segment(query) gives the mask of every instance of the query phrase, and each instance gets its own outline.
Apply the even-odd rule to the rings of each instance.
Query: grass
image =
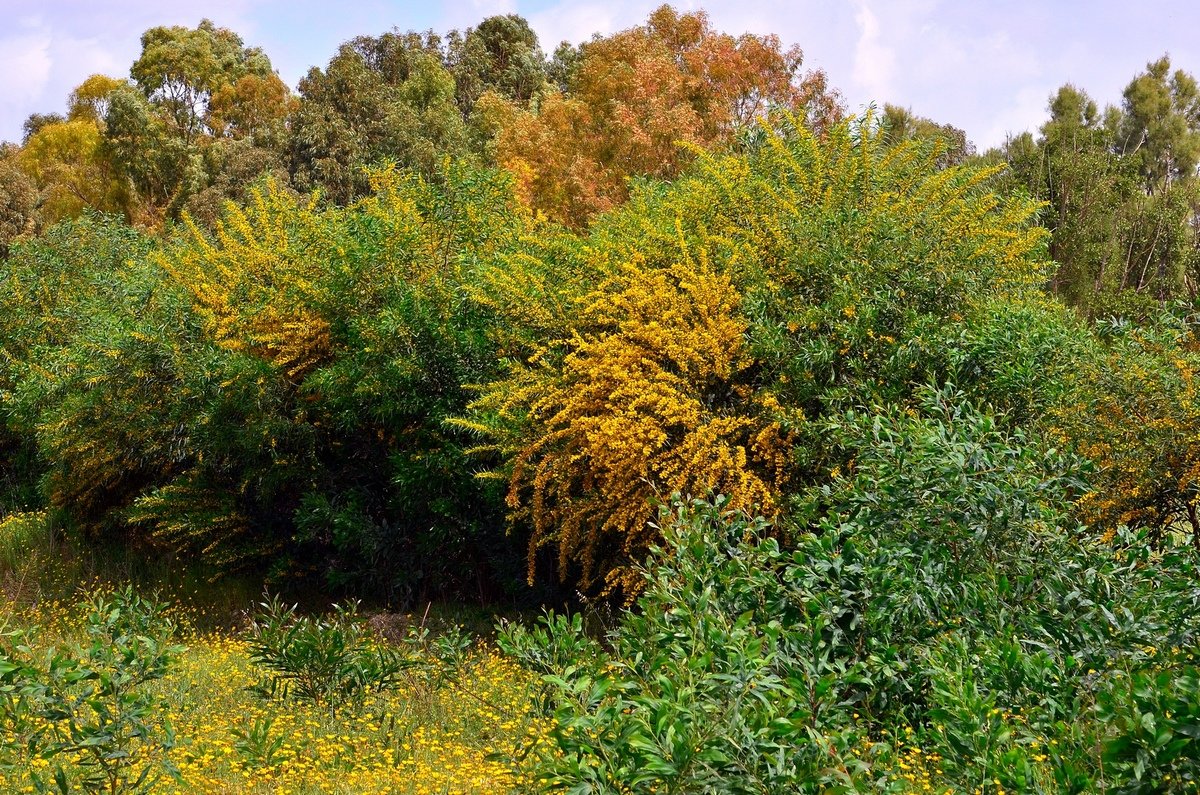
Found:
[[[182,775],[173,789],[168,781],[164,792],[195,793],[463,793],[499,793],[516,791],[524,780],[512,761],[525,743],[537,739],[541,728],[529,711],[528,679],[508,661],[484,647],[478,648],[457,683],[434,686],[417,679],[392,692],[377,695],[359,709],[335,715],[310,703],[264,698],[253,691],[259,675],[249,659],[245,645],[237,639],[208,635],[194,639],[177,670],[160,685],[181,744],[172,752]]]
[[[317,705],[263,692],[263,673],[251,660],[245,640],[232,633],[198,629],[185,608],[177,608],[176,617],[185,628],[182,639],[187,648],[168,675],[152,687],[164,706],[156,723],[171,726],[177,738],[174,748],[148,751],[179,770],[177,776],[164,776],[153,791],[165,793],[227,793],[313,795],[475,793],[521,792],[528,782],[517,761],[529,745],[541,741],[549,726],[531,712],[534,679],[485,643],[477,644],[453,676],[444,681],[416,671],[395,690],[372,694],[362,705],[333,712]],[[39,625],[39,647],[69,643],[82,630],[77,608],[49,600],[31,608],[5,603],[0,610],[11,624]],[[49,768],[49,762],[35,757],[21,760],[0,775],[0,792],[36,792],[28,771]]]
[[[396,689],[370,694],[363,703],[336,711],[272,692],[264,686],[265,673],[252,662],[242,627],[254,600],[239,586],[227,593],[182,576],[172,582],[156,581],[159,597],[170,602],[185,650],[165,677],[149,685],[163,706],[154,719],[161,736],[168,725],[176,738],[173,747],[142,748],[158,769],[178,772],[161,776],[153,793],[235,793],[285,795],[500,793],[528,791],[528,778],[520,763],[530,745],[545,741],[549,723],[533,713],[537,681],[485,641],[478,641],[447,677],[444,666],[414,667]],[[0,623],[10,628],[38,628],[34,648],[41,651],[83,640],[82,598],[90,591],[112,587],[112,577],[81,578],[90,568],[66,556],[47,529],[45,515],[0,521]],[[35,793],[31,772],[47,772],[69,755],[44,759],[19,752],[0,768],[0,792]],[[413,616],[384,615],[371,622],[383,638],[399,625],[428,622],[431,627],[453,623],[453,610],[444,606]],[[469,611],[466,622],[482,628],[482,618]]]

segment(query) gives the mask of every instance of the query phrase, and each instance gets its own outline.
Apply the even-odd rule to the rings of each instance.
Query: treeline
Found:
[[[1194,302],[1200,292],[1200,181],[1196,178],[1200,157],[1200,90],[1193,75],[1172,68],[1166,56],[1152,62],[1125,87],[1120,103],[1101,109],[1087,93],[1071,85],[1062,86],[1050,100],[1050,117],[1035,136],[1029,132],[1009,140],[1001,152],[990,152],[988,157],[1000,157],[1011,166],[1010,179],[1048,204],[1041,218],[1052,233],[1051,255],[1058,265],[1048,290],[1093,318],[1115,315],[1145,318],[1162,302],[1180,299]]]
[[[37,515],[88,540],[119,541],[143,550],[401,601],[441,592],[494,597],[561,580],[589,592],[632,595],[640,586],[635,566],[660,539],[654,512],[672,494],[724,493],[730,504],[773,518],[783,537],[807,534],[823,509],[811,491],[852,475],[862,456],[846,413],[925,415],[967,405],[1055,466],[1044,487],[1071,505],[1078,535],[1111,540],[1121,527],[1145,528],[1152,545],[1199,534],[1200,449],[1194,437],[1195,316],[1189,302],[1194,257],[1195,82],[1157,61],[1103,119],[1078,91],[1062,89],[1044,131],[978,157],[961,132],[895,107],[849,122],[820,73],[800,74],[800,55],[773,38],[715,32],[703,16],[661,8],[644,25],[546,57],[523,19],[496,16],[461,34],[389,34],[350,41],[292,97],[261,52],[216,26],[148,30],[130,81],[91,77],[73,93],[67,117],[34,117],[1,166],[8,251],[0,264],[0,517]]]
[[[679,142],[702,148],[729,144],[760,115],[777,106],[800,112],[817,125],[837,120],[842,109],[821,72],[802,73],[800,50],[783,48],[778,38],[715,32],[703,13],[681,14],[664,5],[641,26],[576,46],[564,43],[548,58],[525,19],[514,15],[490,17],[473,28],[447,34],[398,32],[356,38],[342,45],[324,69],[312,68],[294,93],[276,76],[266,52],[246,45],[237,34],[205,20],[197,28],[163,27],[147,30],[129,79],[94,75],[70,93],[66,114],[34,114],[25,122],[23,143],[4,150],[0,168],[0,245],[91,209],[120,215],[138,227],[156,229],[185,213],[210,226],[227,200],[242,201],[248,186],[265,174],[303,194],[319,190],[324,201],[345,205],[371,192],[365,168],[393,163],[430,177],[437,174],[445,157],[501,166],[516,174],[522,197],[554,219],[574,226],[625,200],[630,176],[674,177],[693,154]]]

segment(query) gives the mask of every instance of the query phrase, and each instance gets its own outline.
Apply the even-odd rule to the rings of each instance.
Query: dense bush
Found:
[[[1152,556],[1134,536],[1116,553],[1073,532],[1065,517],[1072,460],[1001,428],[951,391],[925,391],[915,417],[900,411],[846,415],[832,428],[856,454],[853,472],[809,495],[809,524],[785,547],[764,523],[714,503],[680,504],[663,520],[667,546],[656,556],[637,610],[609,633],[606,651],[579,641],[580,625],[557,620],[538,630],[511,629],[501,636],[504,647],[542,675],[557,724],[554,747],[538,758],[540,780],[552,791],[820,792],[889,790],[920,780],[957,790],[1044,792],[1135,791],[1153,781],[1180,793],[1195,784],[1196,759],[1187,726],[1172,719],[1138,726],[1133,714],[1150,699],[1170,700],[1172,716],[1196,709],[1189,656],[1198,636],[1196,559],[1183,549]],[[1131,676],[1140,695],[1123,696]],[[919,761],[902,748],[913,742]]]
[[[520,305],[566,306],[571,322],[548,330],[511,363],[509,377],[493,380],[474,404],[473,424],[505,453],[511,513],[534,526],[531,566],[540,546],[555,547],[563,575],[579,570],[583,584],[637,590],[631,567],[655,539],[646,529],[655,495],[721,489],[734,504],[774,516],[797,485],[822,479],[847,456],[822,431],[821,420],[858,405],[912,403],[914,384],[976,374],[970,364],[947,355],[978,320],[990,313],[1007,325],[1009,304],[1033,305],[1047,270],[1043,231],[1031,225],[1035,203],[995,195],[989,186],[994,171],[965,167],[939,169],[937,147],[917,141],[886,148],[870,119],[832,127],[823,139],[784,115],[747,154],[699,154],[696,165],[671,185],[642,185],[626,207],[598,220],[584,248],[530,252],[542,261],[514,263],[532,273],[592,270],[596,286],[583,290],[568,274],[558,290],[528,292]],[[987,365],[998,379],[1028,352],[1012,345]],[[1045,322],[1047,336],[1068,334],[1071,325],[1059,317]]]
[[[442,421],[465,410],[468,385],[486,379],[497,363],[486,310],[466,297],[477,264],[519,244],[528,220],[515,205],[504,177],[451,167],[437,185],[393,171],[377,174],[377,194],[348,209],[321,209],[267,185],[245,209],[230,207],[213,236],[194,227],[148,253],[135,235],[100,225],[96,233],[114,242],[63,253],[58,270],[25,264],[51,244],[32,244],[9,260],[4,300],[14,306],[3,322],[18,325],[6,341],[5,402],[14,466],[24,448],[41,454],[44,498],[92,534],[128,539],[144,547],[200,558],[224,571],[265,566],[282,578],[325,578],[335,585],[404,602],[423,594],[471,589],[482,597],[516,581],[521,557],[505,538],[498,497],[461,452],[467,437]],[[67,241],[92,228],[74,223],[60,233]]]
[[[0,568],[19,596],[35,589],[51,559],[75,576],[60,539],[205,567],[217,576],[248,569],[278,589],[310,586],[402,605],[447,596],[494,602],[555,578],[585,595],[640,599],[600,641],[576,617],[550,614],[539,628],[505,627],[500,643],[543,679],[542,706],[554,716],[553,744],[529,749],[542,788],[575,792],[1188,792],[1200,787],[1200,688],[1194,656],[1200,624],[1200,450],[1196,306],[1166,300],[1197,289],[1196,81],[1161,58],[1104,114],[1077,88],[1059,90],[1041,138],[1016,137],[984,167],[961,132],[894,107],[841,123],[838,96],[773,36],[719,34],[704,15],[661,7],[641,26],[545,56],[526,20],[511,14],[447,36],[396,32],[350,40],[292,96],[261,51],[213,24],[148,30],[130,81],[93,75],[73,91],[65,115],[34,114],[21,146],[0,145]],[[46,651],[18,632],[0,642],[5,765],[31,764],[35,789],[148,789],[171,738],[149,693],[178,651],[160,605],[125,592],[90,605],[85,645]],[[351,609],[309,618],[275,600],[253,621],[248,644],[269,689],[334,711],[395,687],[414,660],[462,661],[467,642],[453,634],[409,657],[379,642]],[[265,768],[282,758],[283,737],[259,716],[236,734],[239,753]],[[666,494],[722,495],[665,509]],[[154,239],[100,210],[160,234]]]
[[[1198,318],[1193,308],[1183,306],[1140,325],[1114,318],[1099,325],[1091,355],[1078,358],[1068,392],[1048,420],[1053,432],[1098,464],[1096,488],[1081,498],[1078,507],[1081,518],[1111,536],[1122,526],[1144,527],[1155,542],[1174,532],[1188,533],[1200,549],[1200,518],[1197,514],[1197,499],[1200,494],[1200,450],[1194,430],[1197,420],[1196,391]]]

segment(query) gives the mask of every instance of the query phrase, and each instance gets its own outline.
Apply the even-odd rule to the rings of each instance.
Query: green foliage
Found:
[[[259,605],[259,612],[252,617],[248,637],[251,660],[269,675],[255,689],[269,696],[292,697],[310,701],[335,713],[342,708],[360,708],[369,695],[415,684],[414,673],[424,680],[411,690],[415,699],[420,689],[430,690],[456,678],[465,669],[472,639],[455,625],[433,637],[424,627],[410,629],[398,647],[377,636],[359,614],[357,602],[334,606],[330,614],[318,616],[298,615],[296,605],[288,606],[275,596]],[[275,743],[269,740],[270,725],[256,724],[238,738],[248,753],[261,758],[269,756]]]
[[[47,391],[61,386],[59,364],[68,354],[68,345],[82,329],[96,329],[125,291],[117,274],[125,270],[126,258],[142,256],[149,247],[149,240],[113,218],[88,214],[81,218],[54,226],[42,236],[19,245],[0,264],[0,374],[0,510],[34,510],[44,504],[38,497],[38,483],[55,453],[39,440],[39,425],[50,405],[44,401]],[[100,364],[95,346],[86,353],[74,348],[74,353]],[[104,339],[98,347],[100,351],[112,350]],[[68,433],[75,429],[63,425],[55,428]],[[86,391],[76,396],[86,402]],[[113,363],[111,356],[105,356],[110,367]],[[109,424],[117,419],[108,413]]]
[[[1025,301],[999,300],[986,303],[971,313],[962,326],[949,329],[944,345],[947,378],[959,386],[976,402],[990,406],[998,419],[1014,426],[1030,428],[1043,426],[1049,415],[1073,397],[1081,364],[1097,354],[1097,340],[1088,325],[1069,309],[1054,301],[1038,297]]]
[[[130,588],[109,595],[98,593],[85,602],[87,644],[64,647],[39,647],[24,631],[6,632],[0,651],[0,694],[6,731],[13,739],[3,750],[8,764],[27,764],[31,782],[38,792],[70,793],[78,787],[87,792],[130,793],[149,792],[163,772],[173,770],[161,753],[171,748],[175,738],[163,715],[164,706],[149,685],[164,676],[184,648],[171,642],[176,628],[162,603],[138,595]]]
[[[1200,781],[1200,670],[1193,665],[1171,667],[1165,670],[1140,670],[1112,676],[1098,692],[1096,709],[1099,718],[1115,730],[1103,746],[1103,761],[1114,781],[1124,782],[1115,790],[1124,793],[1185,792]]]
[[[1193,219],[1200,197],[1194,166],[1200,151],[1200,108],[1195,79],[1180,69],[1171,74],[1169,60],[1165,57],[1153,62],[1126,87],[1121,108],[1110,106],[1102,112],[1086,93],[1069,84],[1059,89],[1049,102],[1050,118],[1041,128],[1037,141],[1029,133],[1008,142],[1004,155],[1013,168],[1014,182],[1049,203],[1042,220],[1053,233],[1050,252],[1059,267],[1048,288],[1092,318],[1113,314],[1140,317],[1154,314],[1153,303],[1196,294],[1196,270],[1200,262]]]
[[[827,593],[800,594],[802,586],[780,575],[788,557],[773,539],[765,538],[766,523],[723,511],[719,504],[680,506],[663,533],[670,551],[648,577],[637,613],[628,615],[609,637],[612,651],[604,655],[581,639],[580,625],[549,617],[544,630],[508,629],[499,638],[502,649],[539,671],[569,650],[576,658],[542,676],[554,711],[553,743],[539,759],[535,774],[540,789],[557,792],[837,792],[866,779],[867,770],[852,759],[851,748],[858,740],[847,711],[864,679],[862,670],[829,641],[840,632]]]
[[[335,585],[404,603],[437,589],[487,589],[516,582],[520,556],[505,538],[497,490],[474,479],[463,433],[443,426],[444,419],[464,411],[469,385],[486,379],[497,366],[489,312],[466,296],[480,266],[516,246],[528,220],[518,211],[503,177],[452,166],[437,184],[392,171],[378,175],[378,193],[353,208],[321,210],[271,186],[258,191],[247,209],[228,208],[213,236],[197,229],[148,255],[146,240],[119,225],[84,220],[28,245],[0,266],[12,275],[3,294],[6,359],[0,364],[14,469],[26,448],[40,453],[45,498],[85,531],[132,540],[140,549],[187,553],[227,571],[251,566],[285,579],[326,578]],[[37,482],[37,470],[13,473],[13,490]],[[12,508],[35,509],[14,495]]]
[[[536,773],[549,791],[849,792],[900,789],[911,784],[982,791],[1079,792],[1125,787],[1141,780],[1186,782],[1193,763],[1186,743],[1190,705],[1190,667],[1156,685],[1159,670],[1173,670],[1197,638],[1195,557],[1183,548],[1152,553],[1133,535],[1122,536],[1117,554],[1072,532],[1066,518],[1073,460],[1003,428],[952,391],[925,391],[915,417],[902,411],[847,415],[828,428],[855,452],[853,471],[811,494],[793,516],[807,519],[784,547],[760,521],[703,502],[676,506],[663,531],[668,546],[654,558],[638,608],[609,633],[605,652],[581,638],[581,625],[550,619],[544,629],[502,631],[502,646],[541,674],[557,725],[553,746],[538,757]],[[1117,700],[1124,674],[1141,678],[1141,708]],[[1133,711],[1166,722],[1171,728],[1134,730]]]
[[[545,86],[547,65],[536,35],[525,19],[515,14],[488,17],[462,34],[452,33],[447,48],[447,66],[455,78],[457,103],[464,116],[469,116],[479,98],[484,92],[491,91],[516,102],[529,103]]]
[[[245,731],[236,728],[231,732],[235,739],[234,746],[246,763],[253,767],[270,768],[279,762],[280,752],[287,738],[287,734],[279,733],[272,736],[273,719],[259,716]]]
[[[395,163],[433,177],[446,157],[466,154],[466,127],[455,101],[455,79],[443,65],[436,45],[416,34],[387,33],[377,38],[359,37],[343,45],[324,71],[314,67],[300,83],[300,102],[290,131],[291,171],[296,187],[305,191],[319,188],[329,200],[344,205],[371,192],[366,167],[379,167]]]
[[[416,660],[404,658],[394,649],[380,642],[358,616],[356,604],[334,605],[332,615],[325,617],[297,616],[295,605],[288,606],[275,597],[260,605],[260,612],[252,619],[249,634],[251,660],[269,673],[269,691],[308,700],[335,711],[342,706],[360,704],[367,694],[397,687],[403,670],[418,664]],[[247,734],[243,741],[264,748],[265,738],[255,740]],[[268,728],[258,728],[258,734],[265,736]]]
[[[655,497],[674,492],[722,491],[736,506],[773,514],[796,484],[816,481],[847,458],[820,423],[858,405],[912,404],[915,384],[944,381],[949,371],[986,381],[987,376],[952,348],[977,318],[994,311],[997,324],[1011,323],[1009,306],[1034,301],[1050,264],[1044,258],[1044,231],[1030,224],[1037,205],[1020,197],[1000,197],[990,189],[996,171],[964,166],[940,168],[936,146],[917,140],[885,147],[882,133],[868,120],[835,126],[821,139],[790,115],[761,131],[761,145],[744,154],[698,154],[696,165],[673,184],[639,184],[628,206],[597,220],[584,249],[548,246],[510,264],[529,286],[497,311],[515,327],[557,312],[569,321],[538,327],[539,339],[523,342],[507,377],[485,384],[468,426],[488,436],[505,456],[510,509],[534,525],[531,568],[542,545],[555,545],[561,572],[578,563],[583,584],[634,585],[623,573],[641,558],[656,532],[646,527]],[[1026,352],[1008,349],[988,368],[1004,369]],[[591,269],[597,288],[573,275]],[[1058,334],[1057,319],[1046,318],[1046,334]]]

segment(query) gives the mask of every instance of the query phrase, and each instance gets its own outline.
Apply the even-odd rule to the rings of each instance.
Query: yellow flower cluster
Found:
[[[313,199],[305,206],[298,206],[293,198],[272,185],[266,191],[256,191],[246,209],[230,204],[217,228],[215,245],[189,220],[189,243],[166,253],[154,253],[153,260],[192,293],[199,314],[204,317],[216,342],[230,350],[246,351],[272,362],[294,378],[325,361],[330,352],[329,324],[313,307],[323,296],[315,283],[325,263],[311,252],[316,244],[323,241],[320,215]]]
[[[154,791],[171,794],[352,795],[359,793],[425,794],[514,792],[529,783],[516,761],[527,748],[545,742],[551,725],[530,712],[532,678],[497,651],[480,646],[459,677],[441,685],[416,673],[399,689],[371,696],[361,708],[337,712],[291,699],[266,697],[254,689],[261,675],[250,660],[246,644],[235,637],[186,629],[187,650],[168,676],[155,684],[155,692],[167,706],[160,719],[173,727],[178,743],[168,751],[154,746],[142,752],[165,757],[178,768],[180,777],[164,776]],[[56,602],[23,611],[20,620],[46,622],[46,641],[80,632],[75,612]],[[33,792],[28,771],[49,770],[48,760],[32,758],[0,775],[0,792]],[[247,742],[255,727],[267,727],[256,742]],[[186,625],[188,615],[177,615]]]
[[[1102,356],[1081,363],[1076,376],[1075,400],[1058,408],[1052,419],[1054,433],[1096,464],[1101,476],[1097,488],[1081,496],[1076,505],[1080,517],[1087,525],[1102,531],[1101,541],[1110,542],[1119,526],[1146,527],[1155,541],[1172,528],[1187,529],[1196,540],[1200,533],[1200,436],[1194,431],[1200,421],[1194,375],[1195,354],[1187,349],[1188,340],[1177,348],[1135,336]]]
[[[728,276],[716,273],[701,256],[697,262],[685,255],[668,270],[650,269],[632,262],[583,299],[579,311],[581,331],[562,343],[570,349],[560,368],[521,369],[510,381],[491,386],[477,406],[491,405],[503,412],[527,410],[534,426],[513,451],[514,465],[508,502],[517,516],[530,516],[535,529],[530,550],[531,571],[539,546],[556,543],[563,570],[573,563],[581,564],[586,586],[598,580],[611,589],[634,593],[641,581],[629,564],[641,560],[658,533],[651,525],[655,497],[665,498],[673,492],[703,494],[713,489],[726,495],[734,508],[756,508],[765,515],[772,515],[789,464],[790,438],[777,419],[783,411],[772,394],[751,388],[744,375],[753,362],[743,348],[747,323],[736,312],[739,296]]]

